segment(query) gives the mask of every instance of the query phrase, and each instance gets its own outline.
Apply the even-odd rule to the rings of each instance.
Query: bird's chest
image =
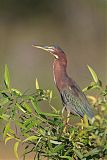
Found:
[[[55,85],[56,85],[59,91],[66,87],[68,83],[68,81],[66,73],[64,69],[59,65],[55,66],[53,66],[54,70],[53,68],[53,73]]]
[[[67,78],[63,77],[63,75],[59,73],[59,74],[54,75],[54,82],[58,89],[60,91],[67,87],[68,84],[66,79]]]

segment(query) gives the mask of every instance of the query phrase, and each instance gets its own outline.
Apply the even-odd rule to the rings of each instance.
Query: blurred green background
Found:
[[[107,59],[107,49],[106,45],[107,41],[107,0],[43,0],[0,0],[0,80],[2,80],[1,76],[3,73],[4,65],[7,64],[9,68],[11,77],[11,82],[13,87],[23,91],[29,90],[32,93],[35,89],[35,80],[37,77],[41,88],[48,89],[52,89],[54,93],[55,98],[55,102],[52,103],[57,106],[61,106],[60,98],[56,89],[54,85],[53,79],[52,70],[53,57],[41,50],[36,49],[32,47],[32,44],[49,45],[57,44],[66,52],[68,59],[68,72],[77,82],[82,89],[90,83],[91,79],[90,75],[86,66],[88,64],[97,72],[104,85],[107,81],[107,71],[106,73],[107,65],[106,63]],[[8,144],[5,149],[2,142],[0,148],[0,160],[14,160],[12,150],[11,144]]]

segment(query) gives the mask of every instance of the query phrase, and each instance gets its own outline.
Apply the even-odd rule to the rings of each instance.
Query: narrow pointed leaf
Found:
[[[99,153],[101,151],[99,149],[95,148],[94,149],[90,151],[86,154],[84,156],[86,157],[95,155]]]
[[[94,83],[98,83],[99,81],[99,80],[94,70],[88,65],[87,65],[90,72],[92,76],[94,81],[96,82]]]
[[[22,96],[22,93],[18,90],[15,88],[10,89],[12,90],[14,94],[18,96]]]
[[[18,151],[19,142],[16,142],[14,145],[14,153],[17,160],[19,160]]]
[[[76,149],[73,149],[75,153],[78,157],[79,158],[82,160],[83,156],[84,157],[80,151]]]
[[[92,84],[94,85],[91,85],[87,87],[86,87],[81,91],[85,92],[89,90],[91,90],[97,87],[95,86],[97,85]]]
[[[41,112],[40,108],[37,102],[32,100],[31,101],[32,105],[37,113],[40,114]]]
[[[52,153],[57,153],[59,151],[63,150],[64,146],[64,144],[60,144],[58,145],[52,149]]]
[[[8,67],[9,66],[5,65],[5,69],[4,78],[6,86],[9,90],[10,87],[10,76],[9,72]]]
[[[7,134],[10,130],[10,122],[8,122],[5,127],[4,131],[3,138],[5,138]]]
[[[24,125],[17,120],[15,120],[15,124],[20,127],[20,128],[25,130],[26,128]]]
[[[5,139],[5,144],[10,140],[14,138],[13,136],[10,136]]]
[[[23,105],[26,110],[31,113],[32,111],[32,110],[29,104],[25,102],[24,101]]]
[[[36,79],[36,89],[39,89],[39,84],[37,78]]]
[[[49,99],[50,97],[50,101],[51,103],[52,95],[52,89],[50,92]]]
[[[63,143],[58,141],[52,140],[50,140],[50,143],[60,145],[58,144],[62,144]]]
[[[20,104],[16,103],[16,105],[22,112],[26,113],[26,109],[25,111],[24,109]]]
[[[60,158],[68,160],[73,160],[73,158],[69,156],[60,156]]]
[[[27,138],[22,142],[25,142],[35,140],[39,139],[40,137],[35,136],[31,136]]]

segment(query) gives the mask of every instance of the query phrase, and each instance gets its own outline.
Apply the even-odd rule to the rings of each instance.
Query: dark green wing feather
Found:
[[[68,111],[69,111],[74,114],[79,115],[82,117],[83,117],[85,113],[88,117],[92,118],[94,115],[93,111],[86,97],[79,87],[78,87],[76,83],[72,83],[74,84],[70,86],[68,86],[61,91],[61,96],[62,100]]]

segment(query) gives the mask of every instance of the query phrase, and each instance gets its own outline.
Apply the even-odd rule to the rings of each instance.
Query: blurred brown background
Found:
[[[35,80],[37,76],[41,88],[47,89],[52,89],[56,98],[53,102],[57,106],[61,105],[60,99],[57,91],[54,85],[52,73],[52,67],[53,57],[43,52],[32,47],[32,44],[52,45],[55,44],[59,45],[67,54],[68,58],[68,72],[77,82],[83,89],[91,81],[91,77],[88,70],[86,66],[88,63],[95,70],[104,84],[107,82],[107,73],[106,71],[107,67],[106,60],[107,62],[107,57],[106,53],[107,49],[106,45],[107,41],[107,0],[44,0],[46,1],[40,0],[0,0],[0,75],[4,74],[3,73],[4,65],[7,63],[10,71],[12,87],[16,88],[22,91],[30,90],[32,93],[35,89]],[[12,143],[5,146],[0,141],[0,160],[13,160],[15,159],[12,151],[13,149]],[[0,76],[0,80],[2,79]]]

